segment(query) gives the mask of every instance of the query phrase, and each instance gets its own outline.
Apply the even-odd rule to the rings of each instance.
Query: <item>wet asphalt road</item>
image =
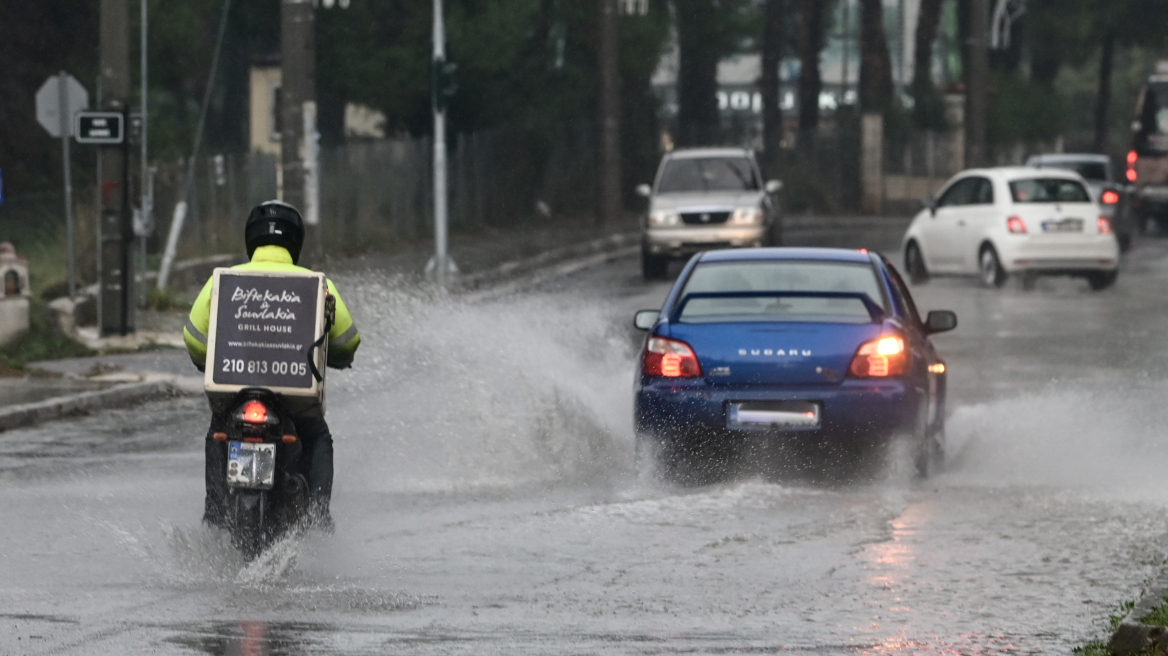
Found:
[[[920,308],[957,310],[961,327],[935,339],[950,365],[947,472],[923,484],[894,463],[875,481],[837,487],[748,476],[703,488],[676,488],[642,475],[632,466],[630,389],[637,344],[628,324],[634,310],[659,305],[668,285],[642,283],[633,259],[591,269],[524,295],[469,304],[415,292],[389,277],[348,273],[337,279],[366,336],[358,368],[329,378],[329,415],[337,440],[336,535],[287,540],[250,565],[236,557],[222,535],[199,527],[204,402],[194,399],[158,402],[0,435],[0,654],[629,654],[806,652],[820,654],[1061,654],[1105,632],[1106,615],[1162,568],[1168,528],[1168,437],[1163,427],[1168,419],[1168,240],[1148,239],[1129,255],[1116,288],[1092,294],[1080,280],[1042,280],[1034,291],[982,289],[971,281],[937,280],[914,289]]]

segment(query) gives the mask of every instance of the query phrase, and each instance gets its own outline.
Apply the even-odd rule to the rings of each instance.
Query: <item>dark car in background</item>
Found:
[[[907,440],[917,469],[924,477],[941,463],[944,439],[945,366],[928,336],[957,326],[953,312],[935,311],[922,320],[903,280],[886,258],[868,251],[819,248],[764,248],[710,251],[694,256],[683,270],[660,310],[638,311],[633,324],[649,333],[644,341],[634,391],[638,454],[652,454],[667,473],[679,464],[700,465],[741,450],[753,437],[763,437],[825,469],[880,452],[897,437]]]
[[[1099,205],[1102,216],[1107,217],[1114,231],[1121,249],[1125,251],[1130,247],[1133,235],[1138,232],[1141,227],[1131,211],[1131,190],[1119,173],[1109,156],[1097,154],[1079,154],[1059,153],[1032,156],[1026,162],[1026,166],[1040,168],[1053,168],[1069,170],[1078,173],[1085,181],[1092,197]]]
[[[781,188],[781,182],[774,180],[764,182],[753,151],[741,148],[695,148],[674,150],[663,157],[653,186],[638,185],[637,192],[649,199],[649,207],[644,219],[642,235],[642,272],[646,279],[665,277],[670,260],[687,258],[700,251],[719,248],[771,246],[781,244],[781,229],[778,205],[773,197]]]

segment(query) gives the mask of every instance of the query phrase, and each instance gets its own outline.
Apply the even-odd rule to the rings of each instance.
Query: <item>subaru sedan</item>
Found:
[[[865,455],[904,437],[918,472],[925,477],[943,461],[945,367],[928,336],[956,327],[955,313],[935,310],[922,320],[900,275],[885,257],[862,250],[807,248],[765,248],[746,250],[716,250],[695,255],[684,268],[660,310],[638,311],[633,324],[649,332],[643,344],[635,386],[635,424],[639,454],[650,454],[666,467],[739,450],[754,437],[798,448],[814,447],[817,453]]]

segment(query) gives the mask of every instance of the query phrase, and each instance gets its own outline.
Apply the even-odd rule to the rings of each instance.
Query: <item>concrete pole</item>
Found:
[[[140,0],[140,111],[141,117],[140,140],[140,171],[141,175],[140,204],[141,219],[143,228],[152,225],[153,200],[151,179],[148,162],[148,0]],[[145,245],[146,235],[144,230],[140,238],[142,253],[142,264],[145,268]]]
[[[600,199],[598,217],[600,225],[618,225],[622,212],[621,182],[620,129],[619,18],[617,0],[599,0],[600,37],[599,48],[600,90],[599,105],[600,140],[599,175]]]
[[[988,0],[970,0],[970,33],[968,50],[970,57],[968,68],[965,121],[966,131],[966,167],[978,167],[987,165],[986,132],[987,92],[988,80]]]
[[[102,315],[99,319],[102,335],[128,334],[134,331],[133,275],[131,253],[133,236],[129,189],[128,139],[119,145],[101,146],[101,177],[99,187],[102,193],[101,224],[102,243],[99,255],[102,260],[102,279],[100,283]],[[128,119],[130,83],[128,0],[100,0],[100,64],[103,110],[121,112]]]
[[[303,211],[305,199],[305,164],[301,156],[305,153],[305,140],[314,136],[304,134],[304,106],[306,102],[315,102],[315,73],[314,10],[312,0],[281,0],[281,54],[282,76],[281,88],[282,104],[281,161],[283,188],[283,200]]]
[[[68,93],[67,75],[66,71],[60,71],[58,78],[58,88],[59,104],[58,108],[62,151],[65,203],[67,264],[67,282],[68,294],[71,299],[76,296],[76,269],[75,228],[72,193],[70,141],[72,134],[72,116],[68,115],[69,102]]]
[[[434,119],[433,164],[435,253],[433,263],[433,271],[436,282],[444,286],[448,281],[448,255],[447,251],[448,219],[447,163],[445,109],[439,98],[439,94],[443,93],[443,89],[434,89],[432,95]],[[433,0],[433,47],[432,56],[434,69],[445,64],[445,36],[442,0]],[[434,79],[436,83],[440,78],[436,73]]]

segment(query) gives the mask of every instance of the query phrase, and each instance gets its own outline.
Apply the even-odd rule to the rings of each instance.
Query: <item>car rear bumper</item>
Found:
[[[1056,242],[1043,242],[1031,240],[1010,245],[1002,249],[1001,258],[1003,268],[1009,272],[1068,273],[1081,273],[1095,271],[1113,271],[1119,267],[1119,244],[1113,235],[1099,235],[1074,241]]]
[[[672,257],[688,256],[701,251],[719,248],[755,247],[765,245],[767,225],[756,226],[708,226],[648,229],[644,232],[643,245],[646,252],[656,255],[666,255]]]
[[[850,380],[835,386],[744,386],[731,388],[687,387],[654,378],[637,390],[635,397],[635,423],[638,433],[652,435],[663,439],[680,438],[698,433],[722,432],[744,438],[760,430],[808,437],[821,436],[826,440],[834,437],[883,435],[890,436],[912,430],[916,423],[921,395],[904,379],[878,381]],[[815,427],[786,428],[766,427],[747,429],[732,426],[728,421],[730,404],[750,401],[808,401],[819,405],[819,425]]]

